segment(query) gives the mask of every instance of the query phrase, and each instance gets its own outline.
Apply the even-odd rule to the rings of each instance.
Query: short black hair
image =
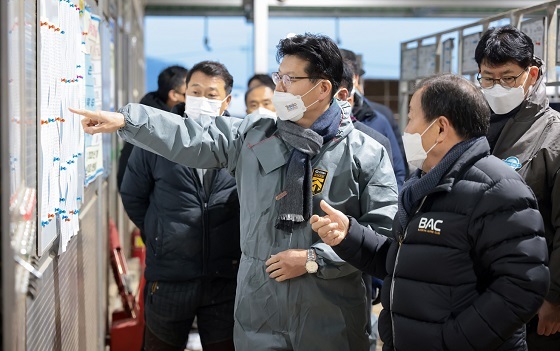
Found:
[[[356,74],[360,76],[365,75],[365,71],[361,68],[361,64],[358,59],[357,55],[352,51],[347,49],[340,49],[342,56],[344,60],[348,60],[352,65],[353,70],[355,75]]]
[[[490,109],[481,91],[473,83],[461,76],[450,74],[443,74],[434,76],[422,80],[416,85],[417,91],[423,89],[421,97],[421,107],[427,122],[431,122],[440,116],[444,116],[448,119],[458,135],[466,139],[483,136],[487,134],[489,126],[490,114]]]
[[[264,85],[269,87],[273,90],[275,90],[275,85],[270,75],[264,74],[255,74],[249,79],[247,83],[247,88],[253,80],[257,80],[259,83],[259,85]]]
[[[186,76],[186,80],[187,86],[193,74],[198,71],[203,73],[208,76],[213,77],[218,77],[225,81],[225,90],[228,95],[231,93],[233,85],[233,78],[225,66],[221,63],[214,61],[202,61],[193,66]]]
[[[159,75],[158,78],[158,87],[157,94],[160,99],[167,102],[169,91],[174,90],[184,84],[188,71],[185,67],[176,65],[165,68]]]
[[[351,90],[352,92],[353,84],[354,72],[352,64],[350,61],[345,59],[344,61],[343,59],[343,73],[341,81],[341,88],[346,88],[350,94]]]
[[[506,26],[488,29],[482,36],[475,50],[475,59],[479,67],[483,64],[493,67],[512,62],[524,68],[534,65],[541,68],[542,62],[539,58],[534,57],[534,46],[531,38],[526,34],[517,28],[507,24]]]
[[[298,35],[280,40],[277,46],[277,61],[280,62],[283,57],[287,55],[292,55],[308,62],[305,71],[308,76],[313,77],[321,77],[330,81],[332,85],[331,97],[333,97],[339,87],[343,71],[342,57],[339,48],[332,39],[327,36],[308,33],[302,35]],[[316,82],[318,79],[311,79],[311,82]]]

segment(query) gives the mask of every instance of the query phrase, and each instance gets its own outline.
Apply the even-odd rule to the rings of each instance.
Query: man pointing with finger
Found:
[[[342,58],[336,45],[329,37],[307,34],[281,40],[278,46],[279,71],[272,74],[276,87],[272,101],[278,115],[278,121],[253,114],[242,120],[219,116],[214,119],[205,115],[194,121],[137,104],[129,104],[118,113],[74,111],[83,115],[84,131],[92,133],[118,131],[122,137],[133,144],[159,154],[175,162],[197,168],[226,168],[236,176],[240,203],[242,257],[239,268],[235,312],[234,342],[237,350],[318,350],[349,351],[369,349],[367,326],[365,290],[361,272],[342,260],[312,232],[308,221],[312,213],[320,211],[319,202],[324,199],[378,232],[389,233],[396,206],[396,182],[387,153],[381,145],[353,128],[350,118],[344,114],[333,97],[338,88],[342,74]]]

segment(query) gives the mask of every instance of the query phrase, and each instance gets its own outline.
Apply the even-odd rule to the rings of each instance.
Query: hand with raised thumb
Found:
[[[91,111],[80,109],[68,108],[72,113],[80,115],[84,117],[81,121],[84,132],[89,134],[104,133],[109,133],[117,131],[120,128],[125,126],[125,119],[123,114],[116,112],[103,111],[99,110],[95,111]]]
[[[347,216],[341,212],[335,209],[323,200],[320,203],[321,209],[327,214],[324,216],[313,215],[310,219],[310,223],[314,231],[317,232],[323,241],[330,246],[336,246],[345,238],[348,232],[349,224],[349,220]]]

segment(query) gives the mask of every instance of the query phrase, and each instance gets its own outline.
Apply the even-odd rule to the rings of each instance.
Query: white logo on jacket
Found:
[[[435,220],[431,218],[420,217],[420,221],[418,227],[418,231],[420,232],[424,232],[439,235],[441,231],[441,230],[438,226],[443,223],[443,220]]]

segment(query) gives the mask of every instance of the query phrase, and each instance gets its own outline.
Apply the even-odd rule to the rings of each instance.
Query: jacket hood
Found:
[[[542,116],[542,111],[548,107],[548,98],[546,94],[546,87],[543,81],[544,75],[545,74],[541,74],[528,96],[521,105],[521,107],[519,111],[514,118],[517,121],[526,121],[535,120]]]
[[[338,132],[336,136],[332,141],[337,142],[347,136],[354,128],[351,118],[352,112],[351,107],[349,103],[345,101],[338,101],[337,99],[333,99],[333,104],[337,104],[340,109],[342,117]]]

